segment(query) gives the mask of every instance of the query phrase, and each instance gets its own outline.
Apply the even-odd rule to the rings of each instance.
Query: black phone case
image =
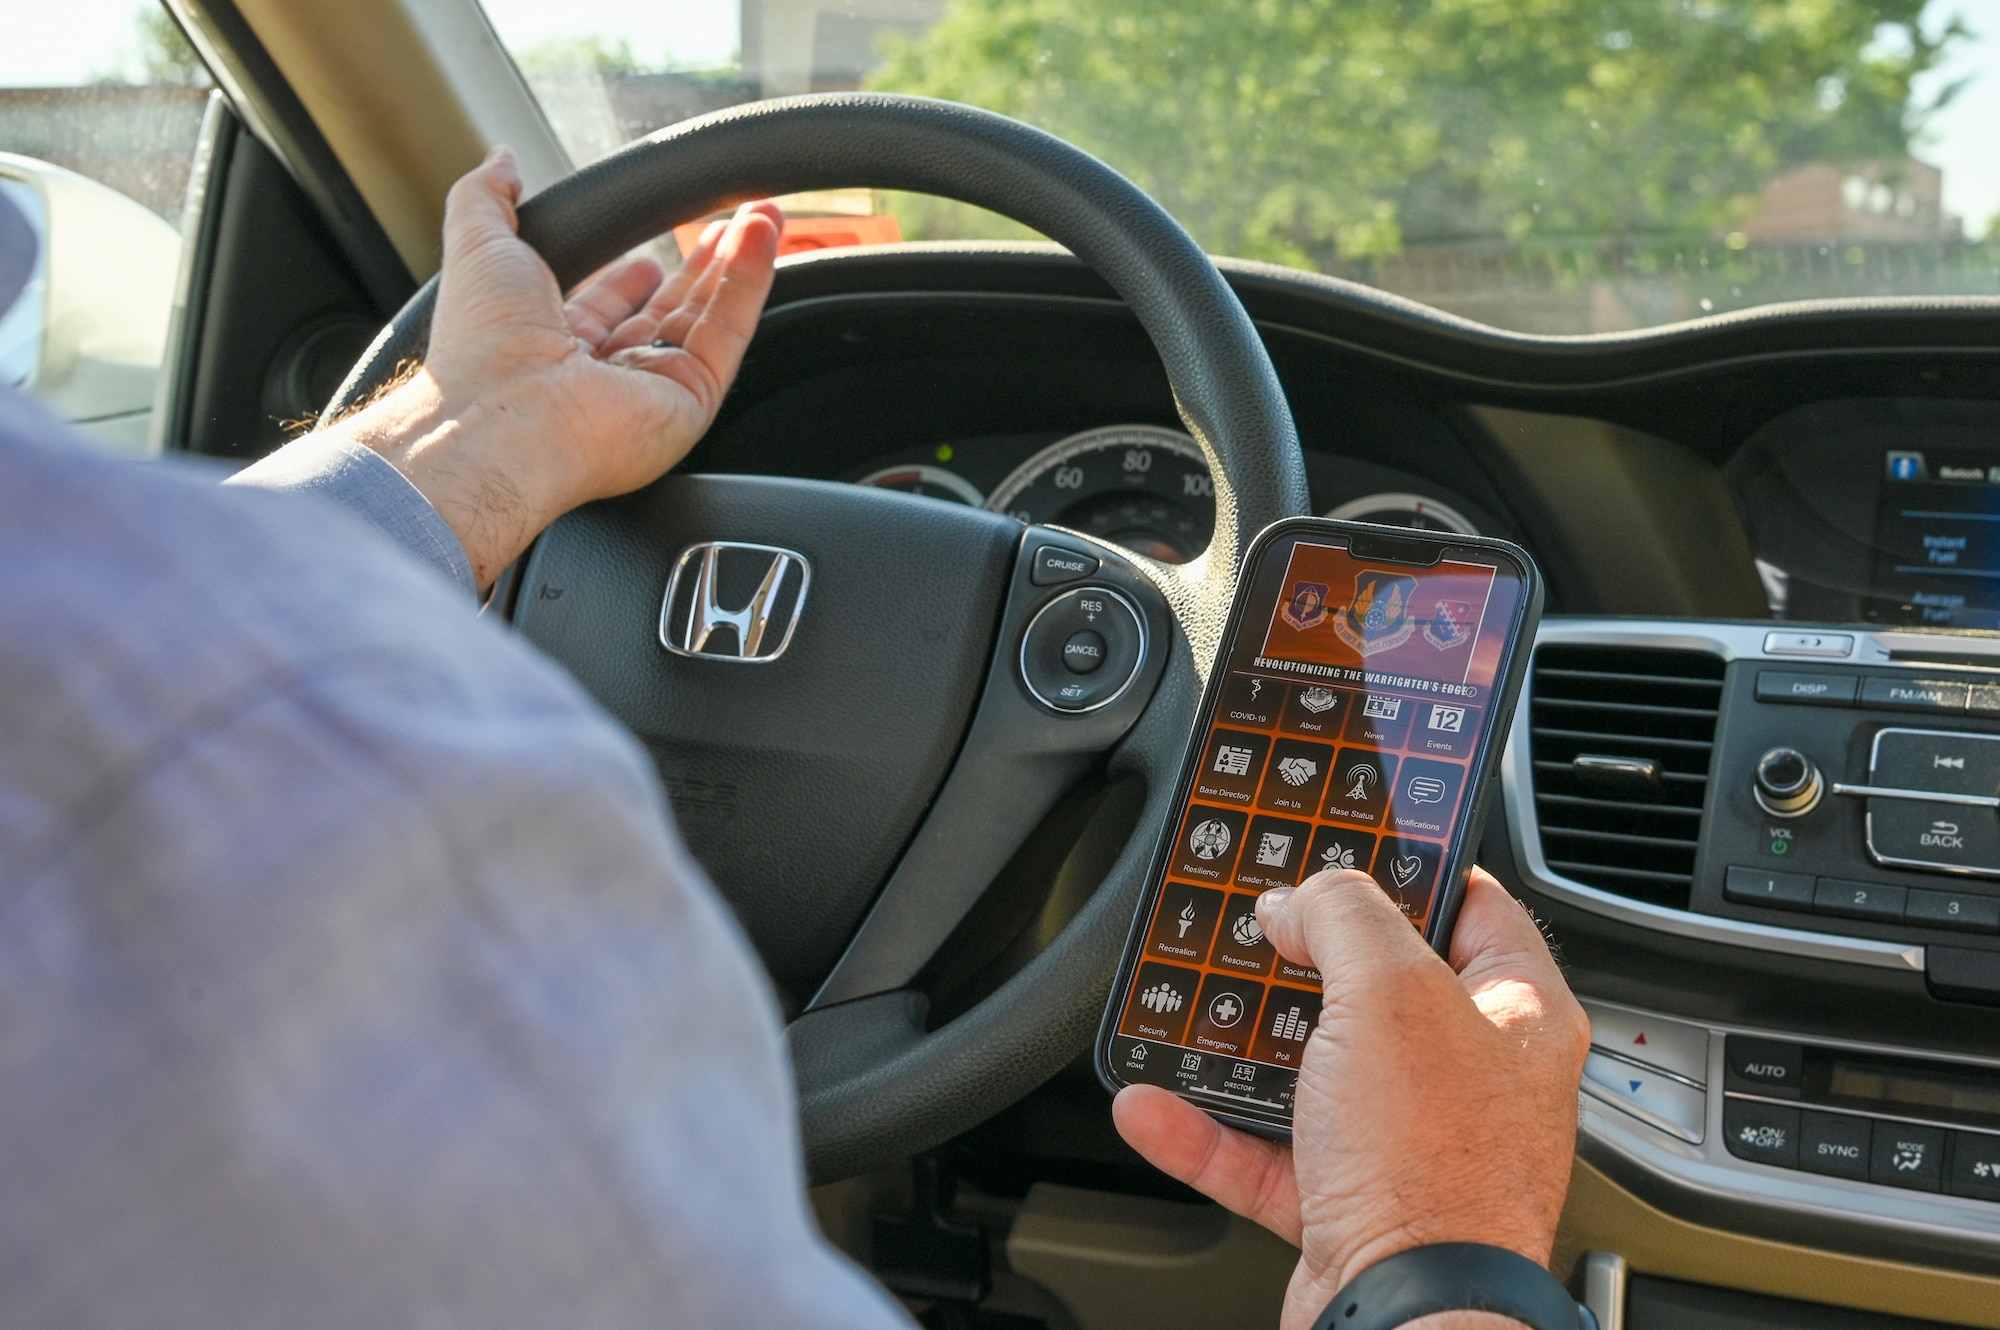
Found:
[[[1410,529],[1313,517],[1281,519],[1257,535],[1241,563],[1225,634],[1202,695],[1176,787],[1172,817],[1160,830],[1117,973],[1093,1047],[1093,1064],[1100,1082],[1113,1094],[1127,1085],[1112,1069],[1110,1054],[1126,992],[1143,947],[1145,933],[1221,692],[1247,609],[1248,592],[1264,554],[1274,542],[1292,535],[1336,535],[1425,540],[1437,546],[1491,552],[1517,565],[1524,589],[1518,621],[1505,646],[1494,689],[1494,723],[1469,764],[1468,784],[1476,791],[1451,841],[1440,871],[1438,907],[1426,924],[1425,941],[1442,955],[1447,951],[1500,770],[1500,761],[1525,679],[1544,600],[1544,585],[1537,565],[1521,547],[1499,538],[1421,533]],[[1235,1114],[1207,1099],[1181,1096],[1221,1122],[1275,1140],[1290,1141],[1289,1123]]]

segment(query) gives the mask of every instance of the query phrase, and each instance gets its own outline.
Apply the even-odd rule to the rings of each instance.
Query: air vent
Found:
[[[1537,650],[1531,685],[1531,725],[1535,796],[1543,854],[1550,869],[1573,880],[1627,897],[1679,908],[1687,908],[1724,673],[1723,660],[1703,652],[1552,644]]]

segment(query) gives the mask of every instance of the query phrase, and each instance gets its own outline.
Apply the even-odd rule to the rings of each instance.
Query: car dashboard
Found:
[[[1859,1255],[1929,1283],[1923,1305],[1940,1315],[1983,1304],[2000,1250],[2000,634],[2000,311],[1984,305],[1778,309],[1632,336],[1570,339],[1507,336],[1332,279],[1233,262],[1224,268],[1264,337],[1295,414],[1315,513],[1510,538],[1544,567],[1550,602],[1481,857],[1544,921],[1597,1032],[1580,1099],[1579,1185],[1635,1199],[1658,1224],[1647,1267],[1671,1269],[1693,1234],[1728,1232],[1797,1252]],[[1171,563],[1198,556],[1214,523],[1213,485],[1147,340],[1114,293],[1069,257],[1042,246],[868,249],[787,262],[736,391],[687,469],[795,475],[881,486],[1078,530]],[[998,1148],[1052,1170],[1111,1167],[1121,1147],[1076,1129],[1060,1079],[996,1124]],[[1581,1262],[1597,1243],[1586,1206],[1565,1225],[1565,1259]],[[1770,1287],[1805,1298],[1826,1274],[1808,1261]],[[1890,1312],[1911,1305],[1858,1287],[1841,1300]]]

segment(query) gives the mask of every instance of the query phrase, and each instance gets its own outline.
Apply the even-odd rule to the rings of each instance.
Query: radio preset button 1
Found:
[[[1812,910],[1814,898],[1814,879],[1810,875],[1770,871],[1744,866],[1730,866],[1725,874],[1724,897],[1728,901],[1774,908],[1807,911]]]
[[[1878,1119],[1874,1124],[1869,1174],[1872,1182],[1915,1190],[1938,1191],[1942,1189],[1945,1134],[1943,1130]]]
[[[1731,1098],[1725,1100],[1723,1108],[1724,1139],[1727,1150],[1739,1158],[1785,1168],[1798,1168],[1800,1111],[1794,1107]]]
[[[1800,1044],[1732,1035],[1727,1038],[1725,1056],[1727,1088],[1786,1098],[1797,1098],[1803,1070],[1804,1050]]]
[[[1899,922],[1903,917],[1906,889],[1899,886],[1889,886],[1822,877],[1817,884],[1814,900],[1814,911],[1819,914],[1883,922]]]
[[[1966,683],[1947,680],[1876,676],[1866,679],[1862,692],[1862,706],[1881,709],[1960,714],[1967,710],[1968,687]]]
[[[1857,699],[1859,682],[1856,676],[1824,673],[1793,673],[1765,670],[1758,673],[1755,694],[1758,701],[1809,705],[1852,706]]]
[[[2000,932],[2000,898],[1969,893],[1920,890],[1912,889],[1905,907],[1904,921],[1914,926],[1943,928],[1958,931],[1993,933]]]

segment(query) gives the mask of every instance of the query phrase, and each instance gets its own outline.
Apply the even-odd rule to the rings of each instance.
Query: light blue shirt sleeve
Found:
[[[322,432],[301,437],[231,477],[229,483],[332,500],[379,530],[398,545],[458,585],[469,598],[477,593],[471,564],[457,536],[418,489],[390,463],[363,445]]]

